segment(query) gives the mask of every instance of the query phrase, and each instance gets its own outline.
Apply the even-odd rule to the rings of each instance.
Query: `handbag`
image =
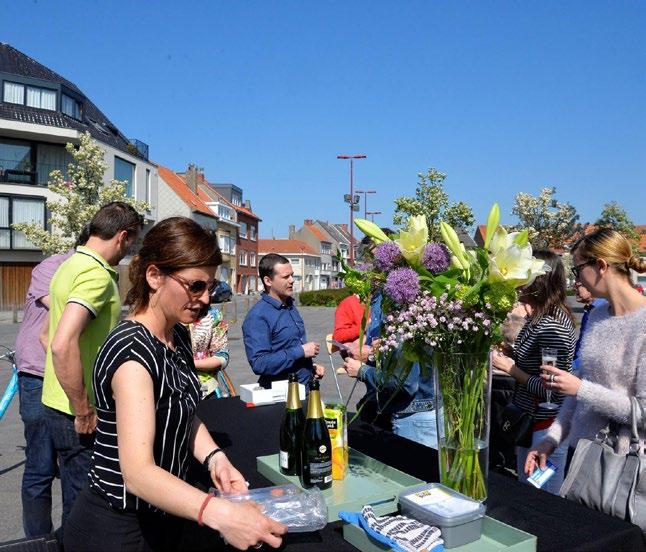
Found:
[[[579,439],[566,478],[560,490],[560,496],[621,519],[629,521],[639,526],[642,530],[646,532],[646,453],[644,449],[644,443],[640,441],[638,430],[638,421],[644,424],[640,405],[635,397],[631,397],[631,440],[629,452],[625,454],[616,453],[613,446],[615,441],[608,426],[597,434],[594,440]]]
[[[501,437],[504,442],[509,445],[527,448],[531,446],[532,439],[534,418],[532,413],[522,410],[512,403],[509,403],[503,410],[501,415],[499,428]]]

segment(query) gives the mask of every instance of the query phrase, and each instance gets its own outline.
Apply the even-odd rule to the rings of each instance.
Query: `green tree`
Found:
[[[615,229],[623,235],[630,241],[633,249],[638,252],[639,236],[635,229],[635,225],[628,215],[624,208],[615,201],[604,204],[600,217],[594,223],[597,227],[602,228],[606,227]]]
[[[68,175],[67,180],[60,170],[55,170],[50,173],[47,186],[49,190],[56,193],[61,199],[47,200],[47,210],[51,215],[48,221],[50,231],[35,223],[23,223],[11,225],[13,229],[24,232],[29,241],[48,254],[68,251],[74,244],[77,237],[101,206],[113,201],[123,201],[130,204],[142,214],[150,207],[145,203],[125,196],[125,181],[111,180],[109,184],[104,184],[103,177],[107,168],[104,158],[104,151],[88,132],[81,135],[79,146],[69,143],[65,146],[72,159],[68,166]]]
[[[575,235],[578,229],[577,221],[579,217],[574,206],[568,203],[562,203],[555,199],[556,187],[547,187],[540,190],[538,197],[527,193],[520,193],[516,195],[512,213],[519,218],[520,224],[512,229],[528,228],[530,241],[535,248],[562,248]]]
[[[426,174],[418,173],[418,184],[414,197],[403,196],[396,199],[393,220],[394,225],[404,225],[409,216],[425,215],[429,231],[429,241],[441,241],[439,222],[443,220],[454,228],[467,228],[472,226],[475,221],[471,207],[462,201],[451,204],[443,186],[446,175],[438,171],[434,168],[430,168]]]

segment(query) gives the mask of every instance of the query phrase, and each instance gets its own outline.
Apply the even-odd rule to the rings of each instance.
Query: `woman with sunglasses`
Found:
[[[638,273],[646,272],[646,262],[633,252],[627,239],[613,229],[600,229],[584,237],[573,246],[573,276],[595,296],[606,299],[609,303],[600,305],[591,311],[580,348],[579,359],[580,377],[544,366],[545,373],[542,377],[545,387],[566,397],[558,417],[542,441],[528,452],[524,468],[528,475],[539,465],[544,468],[546,460],[555,448],[567,441],[569,445],[568,457],[573,453],[580,438],[591,439],[611,421],[625,425],[631,417],[631,397],[636,396],[646,416],[646,299],[632,287],[631,269]],[[617,452],[627,453],[629,445],[629,432],[620,432]]]
[[[526,443],[520,442],[516,449],[518,481],[526,482],[527,478],[524,472],[525,460],[528,450],[543,439],[558,412],[564,397],[555,391],[548,400],[541,376],[543,349],[555,349],[557,371],[564,373],[571,370],[575,344],[574,319],[567,302],[565,270],[559,256],[548,250],[536,250],[534,256],[545,261],[550,270],[545,274],[537,277],[532,283],[521,290],[520,301],[526,304],[530,313],[514,344],[513,357],[508,356],[501,350],[495,351],[492,357],[492,366],[507,373],[517,381],[512,400],[513,405],[519,410],[530,414],[533,418],[531,431],[527,436]],[[560,469],[542,489],[557,495],[561,485],[566,454],[565,447],[552,451],[550,459]]]
[[[142,249],[130,264],[131,287],[125,302],[131,306],[130,316],[115,327],[108,337],[97,357],[93,377],[97,414],[97,434],[87,486],[78,497],[65,527],[64,546],[66,550],[177,550],[183,518],[194,520],[217,531],[233,546],[242,549],[267,543],[278,548],[286,528],[263,515],[252,503],[233,503],[206,493],[185,482],[191,453],[207,470],[215,486],[222,491],[245,491],[244,477],[234,468],[195,413],[200,396],[200,386],[196,375],[187,324],[194,323],[209,302],[209,289],[221,257],[214,234],[187,218],[175,217],[158,222],[144,237]]]

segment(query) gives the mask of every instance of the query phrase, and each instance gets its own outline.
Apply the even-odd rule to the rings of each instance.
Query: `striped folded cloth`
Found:
[[[345,521],[360,526],[373,538],[385,544],[398,552],[441,552],[445,549],[440,530],[436,527],[426,525],[416,520],[401,515],[376,517],[371,505],[366,505],[362,510],[360,514],[351,512],[339,512],[339,517]]]

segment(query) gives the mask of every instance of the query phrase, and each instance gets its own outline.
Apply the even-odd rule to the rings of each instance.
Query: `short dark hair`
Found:
[[[97,237],[104,240],[109,240],[122,231],[134,232],[143,228],[144,222],[143,216],[136,211],[132,206],[124,202],[116,201],[102,206],[93,217],[89,224],[89,235]]]
[[[75,240],[74,248],[85,245],[87,242],[90,236],[89,224],[88,222],[83,228],[77,237],[76,242]]]
[[[266,276],[272,279],[275,275],[274,267],[278,264],[287,264],[291,261],[285,257],[281,255],[274,253],[270,253],[262,257],[259,262],[258,267],[260,279],[264,287],[264,277]]]

